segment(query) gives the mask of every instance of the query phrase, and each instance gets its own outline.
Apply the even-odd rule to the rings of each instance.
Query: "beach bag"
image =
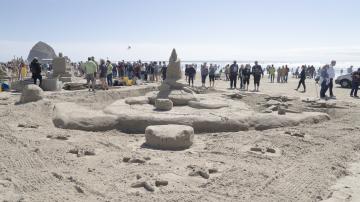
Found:
[[[8,84],[4,83],[1,83],[0,88],[1,89],[0,92],[3,91],[9,91],[10,88]]]
[[[132,86],[133,84],[133,80],[127,80],[126,83],[127,86]]]

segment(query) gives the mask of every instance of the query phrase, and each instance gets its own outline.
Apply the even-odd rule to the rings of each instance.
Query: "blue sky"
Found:
[[[172,48],[176,48],[180,57],[185,60],[248,60],[325,61],[333,59],[348,61],[360,61],[360,1],[356,0],[0,0],[1,11],[0,16],[0,60],[7,60],[15,55],[27,57],[29,50],[36,42],[41,40],[53,46],[56,52],[62,52],[75,60],[82,60],[91,55],[104,58],[108,57],[113,60],[127,59],[162,60],[169,57]],[[127,50],[128,45],[132,46],[132,50]]]

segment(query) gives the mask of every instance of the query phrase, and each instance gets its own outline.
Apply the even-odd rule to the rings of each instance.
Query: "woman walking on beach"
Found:
[[[202,83],[202,87],[205,87],[206,79],[209,73],[209,70],[206,63],[204,63],[201,67],[201,73]]]
[[[301,84],[303,85],[304,91],[303,91],[305,94],[306,90],[305,80],[306,78],[306,67],[304,66],[302,66],[302,70],[300,74],[300,79],[297,89],[294,90],[298,91],[298,88],[299,90]]]
[[[106,81],[107,75],[107,70],[108,70],[105,64],[105,60],[101,59],[100,62],[99,70],[100,72],[99,74],[101,85],[103,89],[104,90],[108,90],[108,86]]]

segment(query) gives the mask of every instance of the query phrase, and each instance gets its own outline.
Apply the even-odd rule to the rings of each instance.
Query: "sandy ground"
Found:
[[[342,109],[317,109],[328,114],[332,117],[331,121],[313,125],[306,125],[262,131],[251,131],[231,133],[196,134],[194,146],[184,151],[161,151],[140,147],[144,142],[144,134],[125,134],[117,131],[99,132],[87,132],[61,129],[53,127],[52,118],[53,103],[69,101],[99,109],[121,98],[140,95],[153,89],[153,85],[136,87],[126,87],[105,92],[100,90],[95,94],[86,91],[46,93],[46,100],[22,105],[14,104],[19,98],[19,94],[0,93],[0,201],[320,201],[324,200],[341,201],[358,201],[359,180],[360,126],[360,100],[349,98],[349,89],[335,88],[338,103],[346,107]],[[316,89],[313,81],[308,81],[308,92],[300,93],[293,90],[297,84],[297,80],[291,78],[288,84],[271,84],[263,79],[260,93],[251,94],[243,101],[255,108],[264,100],[265,95],[286,95],[302,97],[316,97]],[[208,179],[198,176],[189,176],[193,167],[217,170]],[[153,193],[142,188],[131,188],[132,184],[139,181],[146,181],[156,189]],[[227,82],[217,80],[216,89],[229,92]],[[92,151],[87,155],[77,155],[69,152],[77,148]],[[250,151],[250,148],[272,148],[276,153]],[[160,187],[155,186],[155,180],[167,180],[169,185]],[[127,157],[138,159],[138,163],[129,163],[122,160]],[[293,131],[305,134],[302,137],[291,135]]]

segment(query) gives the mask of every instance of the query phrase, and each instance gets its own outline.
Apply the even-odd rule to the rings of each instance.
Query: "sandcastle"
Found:
[[[95,110],[72,103],[55,103],[53,121],[55,126],[60,128],[90,131],[104,131],[116,129],[126,133],[144,133],[146,128],[153,125],[172,125],[170,124],[191,126],[195,133],[232,132],[254,130],[263,130],[282,127],[292,126],[296,126],[302,123],[314,124],[331,119],[326,113],[314,112],[288,113],[284,115],[280,115],[276,112],[262,113],[257,112],[240,99],[231,99],[227,94],[196,94],[179,81],[181,77],[180,62],[174,49],[170,58],[166,81],[160,86],[158,92],[152,92],[144,96],[118,100],[101,110]],[[158,104],[163,106],[162,110],[156,109],[156,100]]]
[[[167,75],[166,79],[159,88],[159,93],[158,93],[156,98],[159,99],[167,99],[171,100],[174,106],[182,106],[186,105],[191,101],[196,101],[197,99],[195,96],[193,91],[189,89],[183,84],[179,82],[182,76],[180,59],[178,57],[175,49],[173,49],[169,60],[169,64],[167,70]]]

